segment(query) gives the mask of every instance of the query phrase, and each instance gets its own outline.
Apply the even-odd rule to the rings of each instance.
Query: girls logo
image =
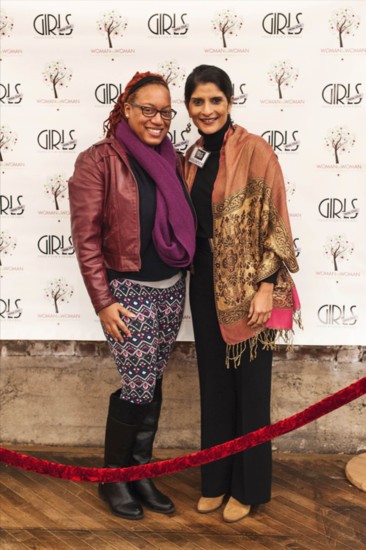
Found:
[[[241,106],[245,104],[247,102],[248,98],[248,94],[245,89],[246,85],[246,83],[233,83],[233,104],[237,106]]]
[[[362,102],[363,98],[363,94],[360,90],[362,83],[353,84],[349,83],[344,84],[342,83],[330,83],[325,86],[322,91],[322,98],[324,102],[328,105],[358,105]]]
[[[298,258],[301,252],[300,239],[297,237],[293,239],[293,243],[295,252],[295,257]]]
[[[0,298],[0,319],[7,320],[17,320],[22,316],[21,299],[19,298],[14,299],[10,298]]]
[[[11,195],[13,194],[8,195],[2,194],[0,197],[0,216],[23,216],[25,209],[25,207],[23,199],[23,195]]]
[[[270,12],[262,19],[262,28],[266,34],[274,36],[299,36],[302,32],[304,28],[304,25],[301,20],[302,13],[301,12],[294,14],[295,13]]]
[[[49,234],[46,235],[42,235],[38,240],[37,246],[39,251],[44,255],[49,256],[70,256],[75,254],[71,236]]]
[[[21,103],[23,99],[23,95],[20,90],[21,84],[19,83],[14,84],[8,83],[4,84],[0,83],[0,103],[9,105],[13,105]]]
[[[74,26],[71,22],[71,14],[66,14],[66,15],[47,13],[49,14],[41,14],[37,15],[33,21],[33,27],[38,36],[56,37],[61,36],[71,36],[74,30]]]
[[[74,136],[76,130],[69,130],[68,132],[64,130],[50,129],[44,129],[38,134],[37,138],[37,142],[40,148],[44,150],[53,151],[71,151],[75,149],[77,142]]]
[[[318,210],[321,216],[326,219],[333,220],[351,220],[356,219],[359,214],[359,209],[356,204],[358,202],[358,198],[349,199],[345,198],[328,197],[321,200],[318,206]]]
[[[262,137],[271,145],[275,152],[293,153],[297,151],[300,146],[300,142],[298,139],[298,130],[291,131],[287,130],[282,131],[280,130],[268,130],[262,133]]]
[[[187,34],[189,29],[189,26],[186,21],[187,13],[184,13],[179,15],[175,13],[174,14],[162,13],[154,13],[148,20],[147,25],[149,30],[153,35],[158,36],[183,36]]]
[[[177,151],[182,153],[186,151],[189,145],[189,139],[188,141],[187,136],[191,131],[191,123],[188,123],[186,127],[183,131],[180,132],[175,130],[171,131],[168,132],[169,137],[173,145],[176,150]]]
[[[95,97],[99,104],[108,105],[115,104],[118,98],[121,94],[123,90],[122,84],[107,83],[101,83],[96,87],[95,92]]]
[[[318,319],[323,325],[344,327],[345,326],[353,326],[357,323],[358,319],[356,312],[357,305],[350,306],[334,304],[323,304],[318,310]]]

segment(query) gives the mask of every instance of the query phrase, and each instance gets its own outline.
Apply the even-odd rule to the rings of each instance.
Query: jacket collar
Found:
[[[124,161],[128,162],[127,154],[123,147],[122,146],[117,140],[117,139],[113,137],[108,137],[110,138],[105,138],[99,142],[95,143],[95,147],[98,147],[104,145],[109,145],[122,157]]]

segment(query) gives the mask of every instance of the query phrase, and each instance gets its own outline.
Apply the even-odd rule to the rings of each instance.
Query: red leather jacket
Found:
[[[81,153],[77,158],[73,175],[69,180],[69,191],[72,238],[83,279],[96,313],[116,301],[109,289],[106,267],[118,271],[137,271],[141,268],[140,241],[139,199],[137,182],[129,165],[126,152],[114,137],[102,140]],[[177,168],[183,179],[182,159],[181,155],[177,155]]]

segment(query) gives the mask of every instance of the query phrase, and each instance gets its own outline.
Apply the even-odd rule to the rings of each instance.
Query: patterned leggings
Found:
[[[113,357],[122,380],[121,398],[132,403],[139,404],[152,402],[156,380],[162,377],[179,330],[183,315],[185,292],[185,281],[183,276],[179,281],[169,288],[155,288],[143,285],[124,279],[111,281],[110,288],[113,294],[120,304],[136,315],[135,319],[122,316],[124,323],[129,326],[131,337],[125,337],[122,343],[105,333]]]

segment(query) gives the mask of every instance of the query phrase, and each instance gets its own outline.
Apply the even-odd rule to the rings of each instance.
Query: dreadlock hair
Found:
[[[122,118],[126,120],[124,109],[124,107],[127,100],[134,101],[138,90],[146,85],[155,84],[163,85],[167,89],[169,90],[168,85],[163,76],[157,73],[152,73],[148,71],[143,73],[136,72],[132,79],[127,84],[124,90],[118,98],[116,103],[108,118],[103,122],[103,128],[107,138],[115,134],[116,127]]]

